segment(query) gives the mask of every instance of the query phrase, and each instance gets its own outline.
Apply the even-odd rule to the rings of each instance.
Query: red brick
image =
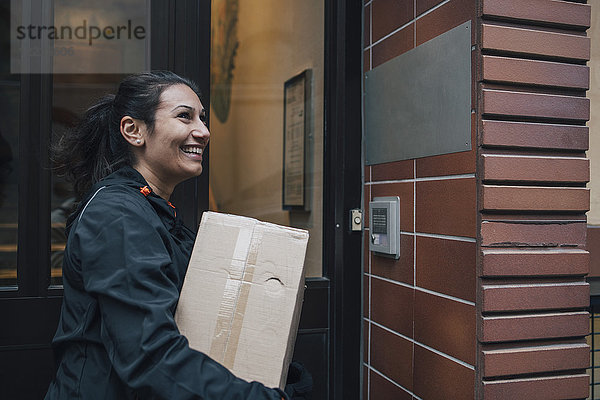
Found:
[[[491,211],[521,210],[530,211],[579,211],[584,212],[589,210],[590,204],[589,188],[543,187],[507,186],[483,185],[482,190],[482,200],[481,205],[482,210]]]
[[[482,120],[482,143],[484,146],[503,147],[513,147],[559,149],[584,151],[589,148],[589,128],[585,126],[581,126],[558,124],[515,122],[502,121]]]
[[[414,17],[414,0],[376,0],[372,2],[372,38],[373,42],[376,42],[413,19]]]
[[[590,270],[589,277],[600,277],[600,228],[597,226],[592,226],[588,225],[587,234],[587,248],[589,252]]]
[[[422,347],[415,344],[414,373],[414,394],[423,399],[435,399],[472,400],[476,397],[474,395],[475,381],[475,371],[465,366]]]
[[[463,361],[471,365],[475,365],[476,353],[476,311],[475,306],[416,290],[414,306],[414,339],[419,342]]]
[[[482,317],[481,323],[480,342],[501,342],[540,339],[579,337],[587,335],[589,331],[589,314],[586,312],[556,312],[558,313],[537,314],[513,316]]]
[[[464,179],[452,179],[425,181],[417,182],[416,228],[417,232],[476,238],[476,185],[475,178],[466,178]]]
[[[548,0],[486,0],[482,2],[483,4],[483,13],[484,17],[492,16],[524,21],[541,22],[586,28],[590,27],[591,17],[591,9],[590,5],[564,1]]]
[[[586,224],[582,222],[554,221],[555,222],[541,221],[536,221],[521,223],[519,221],[509,222],[483,221],[481,225],[481,246],[486,247],[578,247],[584,248],[586,241]]]
[[[583,89],[589,89],[589,82],[590,74],[589,67],[582,65],[569,64],[553,62],[490,56],[482,56],[483,80],[493,82],[514,83]]]
[[[482,373],[484,377],[491,377],[554,371],[584,369],[589,367],[590,347],[585,343],[561,343],[561,344],[541,346],[519,347],[507,349],[491,350],[483,351]]]
[[[371,273],[377,276],[412,285],[414,281],[414,236],[412,235],[401,234],[400,249],[401,247],[400,258],[396,260],[392,258],[380,256],[375,254],[371,255]],[[365,248],[365,252],[369,253],[367,244]]]
[[[383,377],[374,371],[370,371],[370,386],[369,390],[370,396],[369,398],[373,400],[413,400],[413,397],[405,390],[393,383],[389,380]],[[364,400],[368,399],[366,396]]]
[[[511,311],[542,310],[578,308],[583,308],[589,306],[589,301],[590,291],[589,284],[584,282],[576,283],[529,284],[489,285],[483,285],[482,304],[482,312]]]
[[[416,44],[417,46],[438,36],[467,21],[476,19],[476,1],[472,0],[450,0],[450,1],[432,11],[418,19],[416,23]],[[472,44],[475,44],[476,33],[475,25],[472,23],[471,32]]]
[[[573,275],[583,276],[588,273],[590,256],[587,251],[578,249],[538,250],[525,249],[521,250],[513,249],[484,249],[482,253],[482,271],[481,275],[484,277],[489,277],[532,276],[542,276]]]
[[[390,196],[400,196],[400,227],[403,232],[413,232],[414,230],[413,214],[414,210],[414,183],[410,182],[401,182],[399,183],[393,183],[375,184],[371,185],[371,198]]]
[[[400,31],[395,33],[372,47],[372,63],[371,68],[375,68],[380,65],[414,48],[414,23],[412,23]]]
[[[417,246],[416,268],[417,286],[463,299],[469,301],[475,302],[476,280],[476,242],[471,242],[425,237],[417,237]]]
[[[581,399],[586,398],[589,394],[589,375],[585,374],[577,374],[573,375],[568,375],[544,377],[501,380],[489,382],[483,382],[483,397],[487,400],[524,399],[533,400],[562,399]]]
[[[518,28],[486,24],[482,24],[482,49],[502,51],[510,53],[566,58],[567,59],[586,60],[590,60],[590,39],[584,36],[575,35],[538,30]]]
[[[578,157],[550,157],[513,156],[482,154],[483,180],[506,181],[537,182],[574,182],[583,183],[588,182],[590,177],[589,164],[589,159]]]
[[[587,121],[590,115],[590,103],[589,99],[582,97],[517,92],[493,90],[483,90],[483,114],[522,117],[531,117]]]
[[[382,373],[395,382],[409,390],[412,390],[413,384],[413,369],[412,365],[413,353],[413,343],[395,334],[381,328],[376,325],[371,325],[371,366]]]
[[[371,279],[371,320],[389,328],[408,337],[412,337],[413,333],[413,317],[414,289],[375,278]]]
[[[414,160],[406,160],[372,165],[372,181],[393,180],[410,179],[414,178]]]

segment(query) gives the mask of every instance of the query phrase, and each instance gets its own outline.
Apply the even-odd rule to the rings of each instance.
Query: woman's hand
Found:
[[[309,400],[312,392],[313,384],[312,376],[302,364],[294,361],[290,365],[288,372],[287,382],[285,388],[285,392],[291,400]]]

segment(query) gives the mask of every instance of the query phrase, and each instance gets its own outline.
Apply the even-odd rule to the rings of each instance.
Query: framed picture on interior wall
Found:
[[[282,201],[283,209],[287,210],[310,211],[310,205],[310,170],[311,142],[311,84],[312,72],[308,68],[301,73],[287,80],[284,85],[284,126],[283,133],[284,137],[283,162],[283,180]]]

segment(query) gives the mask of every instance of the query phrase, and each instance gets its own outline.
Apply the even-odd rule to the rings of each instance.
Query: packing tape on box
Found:
[[[222,364],[229,369],[233,368],[251,286],[253,281],[259,246],[262,240],[260,230],[255,232],[256,225],[251,229],[241,229],[238,235],[230,268],[216,322],[215,330],[211,344],[209,356]]]

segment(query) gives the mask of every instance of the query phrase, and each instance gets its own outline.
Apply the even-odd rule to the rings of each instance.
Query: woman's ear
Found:
[[[141,121],[133,118],[129,116],[123,116],[120,122],[120,131],[122,135],[128,143],[134,146],[139,147],[143,146],[144,142],[145,128],[145,124]]]

